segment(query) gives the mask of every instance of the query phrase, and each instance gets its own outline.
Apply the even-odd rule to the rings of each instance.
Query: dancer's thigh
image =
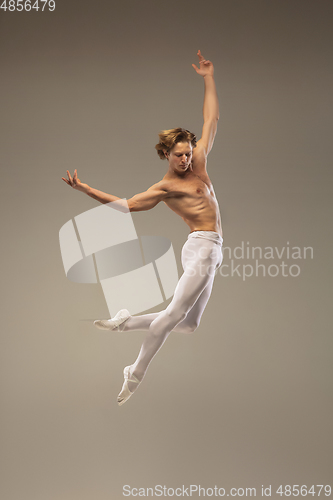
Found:
[[[177,333],[193,333],[197,328],[199,326],[202,315],[210,297],[212,291],[213,285],[213,279],[206,285],[206,286],[188,313],[185,319],[176,326],[173,331]]]
[[[176,287],[173,299],[167,309],[171,309],[174,307],[180,307],[188,314],[208,284],[212,283],[214,279],[216,266],[219,261],[220,256],[214,247],[216,243],[202,239],[195,239],[195,241],[188,240],[184,246],[182,254],[182,261],[184,272],[179,281]],[[203,301],[208,300],[211,290],[207,291],[208,298],[204,294]]]

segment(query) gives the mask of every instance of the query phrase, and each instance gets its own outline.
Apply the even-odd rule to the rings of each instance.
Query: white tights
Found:
[[[184,272],[177,285],[171,303],[161,312],[136,316],[132,316],[118,328],[122,331],[148,330],[137,358],[129,371],[141,382],[152,359],[161,347],[171,332],[188,333],[194,332],[198,326],[202,315],[212,290],[216,269],[222,265],[222,239],[218,233],[210,231],[195,231],[190,234],[182,249],[181,259]],[[130,382],[128,387],[131,391],[135,390],[136,385]]]

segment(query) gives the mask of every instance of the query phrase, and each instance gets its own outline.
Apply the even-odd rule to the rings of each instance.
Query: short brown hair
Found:
[[[159,143],[154,146],[160,159],[165,159],[165,155],[164,152],[168,152],[174,147],[176,143],[181,142],[190,142],[193,148],[195,148],[197,143],[196,136],[188,130],[181,128],[173,128],[175,129],[164,130],[159,133]]]

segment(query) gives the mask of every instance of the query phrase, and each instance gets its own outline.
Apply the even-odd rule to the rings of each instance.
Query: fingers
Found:
[[[67,173],[68,179],[67,179],[63,177],[62,178],[67,184],[74,188],[75,184],[76,186],[77,172],[75,168],[73,179],[71,176],[70,172],[67,169]]]
[[[192,64],[192,66],[198,73],[199,69],[195,64]]]
[[[207,60],[205,60],[205,59],[202,55],[200,49],[199,49],[197,54],[199,58],[199,62],[201,66],[201,64],[207,65],[212,64],[211,61]]]
[[[197,54],[199,58],[199,61],[200,63],[204,61],[205,60],[201,53],[200,49],[199,49]]]
[[[67,169],[67,174],[70,182],[72,185],[73,180],[69,171]]]

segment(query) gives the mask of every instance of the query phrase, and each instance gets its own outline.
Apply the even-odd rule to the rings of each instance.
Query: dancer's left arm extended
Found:
[[[206,160],[207,156],[212,149],[217,130],[217,126],[219,118],[219,104],[214,77],[214,67],[212,62],[204,59],[199,49],[197,54],[199,58],[200,68],[193,64],[192,65],[196,72],[204,78],[205,91],[204,95],[203,114],[204,122],[201,139],[198,141],[197,146],[193,151],[193,166],[198,168],[202,167],[206,168]]]

